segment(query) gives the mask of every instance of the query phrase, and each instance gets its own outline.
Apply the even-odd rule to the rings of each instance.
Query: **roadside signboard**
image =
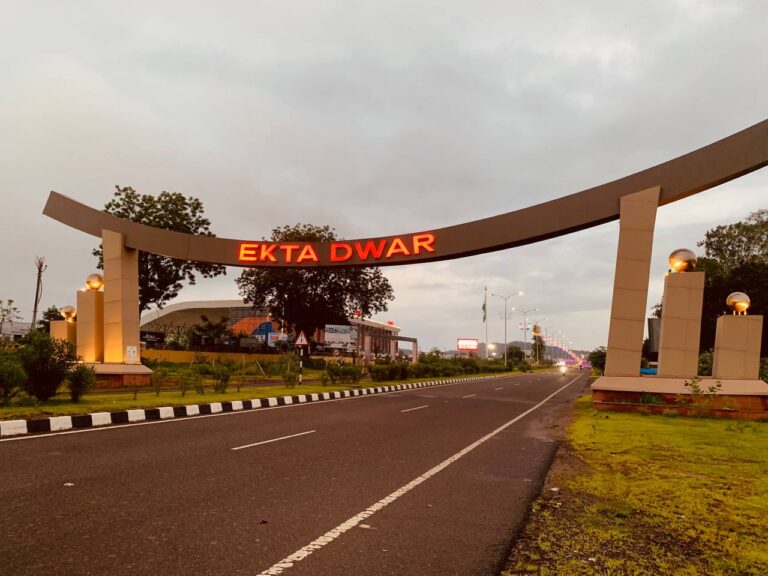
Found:
[[[308,345],[308,341],[303,331],[301,331],[294,344],[295,346],[300,347],[307,347]]]
[[[457,341],[457,350],[462,351],[478,351],[478,340],[469,338],[458,338]]]
[[[325,325],[324,334],[325,332],[324,343],[325,347],[337,351],[342,351],[350,353],[354,353],[357,349],[358,331],[357,326],[345,325]]]

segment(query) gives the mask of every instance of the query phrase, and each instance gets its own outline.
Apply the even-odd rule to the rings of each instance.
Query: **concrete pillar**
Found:
[[[665,279],[659,349],[658,376],[692,378],[698,374],[698,364],[702,309],[703,305],[704,272],[683,272],[668,274]]]
[[[101,363],[104,359],[104,293],[100,291],[87,290],[77,292],[77,301],[78,319],[76,324],[77,328],[77,351],[84,363]]]
[[[104,258],[104,363],[140,364],[138,261],[138,251],[124,247],[123,235],[114,231],[102,230],[102,242]]]
[[[398,342],[395,340],[390,340],[390,356],[393,360],[397,357],[398,351]]]
[[[717,318],[715,344],[713,362],[713,378],[717,379],[752,380],[759,380],[760,353],[763,317],[754,315],[742,316],[725,315]]]
[[[50,321],[50,336],[53,338],[63,340],[76,345],[76,330],[77,322],[69,322],[65,320]]]
[[[661,187],[655,187],[620,198],[620,229],[607,350],[605,376],[638,376],[641,360],[653,239],[656,215]]]
[[[418,344],[415,340],[412,344],[412,360],[411,362],[415,364],[419,362],[419,353]]]

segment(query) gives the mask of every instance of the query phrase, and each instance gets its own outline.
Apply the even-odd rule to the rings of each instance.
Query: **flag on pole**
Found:
[[[487,291],[484,295],[484,301],[482,306],[483,318],[483,323],[487,322],[486,321],[487,315]]]

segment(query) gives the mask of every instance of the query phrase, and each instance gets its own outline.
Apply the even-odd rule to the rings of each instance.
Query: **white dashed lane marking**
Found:
[[[401,410],[401,413],[403,413],[421,409],[426,408],[429,406],[427,405],[424,405],[420,406],[403,410]]]
[[[469,398],[477,396],[477,394],[471,394],[467,395],[461,397],[463,398]]]
[[[237,451],[243,449],[257,446],[261,445],[275,442],[300,436],[311,434],[316,432],[316,430],[311,430],[309,431],[303,432],[291,435],[281,437],[258,442],[237,447],[231,448],[232,451]]]

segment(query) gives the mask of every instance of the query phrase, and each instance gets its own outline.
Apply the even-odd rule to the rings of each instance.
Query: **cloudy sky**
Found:
[[[36,254],[47,258],[43,307],[73,303],[75,290],[94,269],[93,239],[40,214],[51,189],[101,208],[119,183],[143,192],[177,191],[202,198],[217,236],[259,238],[276,225],[304,222],[332,225],[346,239],[436,228],[510,211],[596,185],[675,157],[768,118],[768,2],[723,0],[591,1],[390,1],[34,2],[0,0],[0,299],[14,298],[28,321],[32,313]],[[427,347],[453,348],[456,337],[484,337],[481,310],[484,286],[497,293],[526,292],[517,306],[541,309],[532,315],[563,332],[581,349],[606,343],[618,225],[614,223],[539,244],[455,261],[384,269],[396,291],[396,300],[379,319],[395,321]],[[667,254],[676,247],[692,247],[711,226],[733,222],[768,204],[768,169],[659,210],[649,306],[659,299]],[[181,299],[235,298],[237,268],[226,275],[182,291]],[[503,340],[502,301],[489,299],[489,337]],[[511,313],[510,341],[522,316]]]

